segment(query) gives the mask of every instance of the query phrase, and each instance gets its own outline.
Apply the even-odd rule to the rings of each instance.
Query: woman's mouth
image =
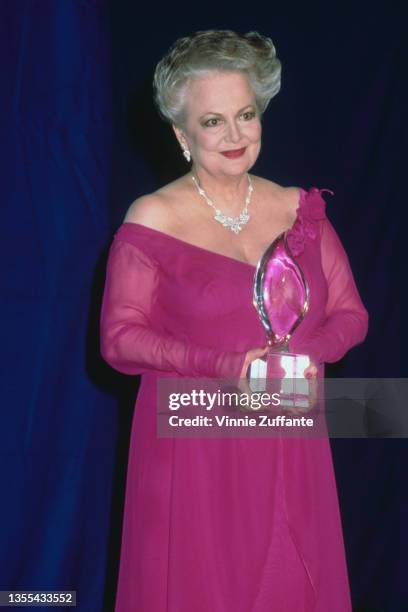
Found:
[[[246,149],[246,147],[244,147],[242,148],[233,150],[229,150],[221,152],[221,154],[228,158],[232,159],[240,157],[243,155]]]

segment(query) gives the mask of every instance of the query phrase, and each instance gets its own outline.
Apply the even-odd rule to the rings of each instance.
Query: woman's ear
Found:
[[[182,145],[182,143],[186,143],[185,137],[184,134],[181,129],[174,124],[172,124],[172,127],[178,141],[179,141],[180,145]]]
[[[184,156],[188,163],[189,162],[191,161],[191,156],[185,136],[182,130],[173,124],[172,126],[175,133],[177,139],[181,147]]]

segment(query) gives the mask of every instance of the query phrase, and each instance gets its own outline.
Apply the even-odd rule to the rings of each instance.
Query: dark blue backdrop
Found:
[[[405,205],[406,126],[402,120],[407,101],[405,81],[406,57],[402,15],[362,2],[350,9],[346,5],[295,3],[273,6],[203,4],[185,7],[142,6],[132,0],[106,3],[98,0],[3,0],[0,6],[2,80],[0,149],[5,203],[0,246],[4,266],[1,283],[3,380],[2,388],[0,481],[2,488],[0,543],[0,589],[77,589],[80,612],[113,611],[129,432],[136,381],[112,372],[99,359],[97,333],[106,249],[130,202],[184,171],[184,162],[167,126],[161,124],[152,105],[150,84],[153,67],[175,38],[193,30],[210,28],[255,29],[273,38],[283,65],[282,88],[264,118],[264,145],[255,172],[286,185],[316,186],[334,189],[335,197],[329,198],[328,213],[346,246],[361,294],[370,314],[370,333],[364,345],[355,349],[330,373],[341,376],[404,376],[399,306],[403,303],[402,244],[398,237]],[[404,440],[332,440],[355,610],[408,611],[406,518],[402,516],[408,500],[405,472],[407,446]]]

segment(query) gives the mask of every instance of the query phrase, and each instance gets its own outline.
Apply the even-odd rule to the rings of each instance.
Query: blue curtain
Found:
[[[104,2],[72,0],[3,0],[0,4],[2,78],[0,151],[3,177],[1,239],[1,347],[4,379],[2,385],[0,480],[1,484],[0,581],[1,590],[77,590],[77,610],[93,612],[102,610],[107,573],[110,517],[117,436],[117,402],[103,381],[103,369],[98,360],[97,333],[97,305],[103,267],[103,254],[111,234],[109,206],[111,185],[111,82],[109,28]]]

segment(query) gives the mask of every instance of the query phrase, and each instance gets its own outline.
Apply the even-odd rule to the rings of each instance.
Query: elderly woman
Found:
[[[280,86],[280,64],[271,40],[254,32],[242,35],[229,31],[206,31],[178,40],[157,66],[154,79],[156,101],[163,117],[171,124],[191,170],[177,180],[133,202],[116,234],[109,255],[101,319],[101,346],[104,359],[121,373],[143,375],[134,415],[130,449],[116,612],[347,612],[351,609],[343,541],[329,443],[327,439],[240,438],[214,439],[196,438],[174,439],[156,437],[156,381],[162,377],[244,378],[250,363],[265,354],[265,333],[252,303],[253,279],[256,262],[275,238],[284,232],[310,287],[310,309],[290,340],[290,349],[312,356],[306,375],[323,375],[323,363],[336,361],[366,336],[367,314],[356,289],[346,255],[327,217],[321,190],[282,186],[249,173],[261,150],[262,114]]]

